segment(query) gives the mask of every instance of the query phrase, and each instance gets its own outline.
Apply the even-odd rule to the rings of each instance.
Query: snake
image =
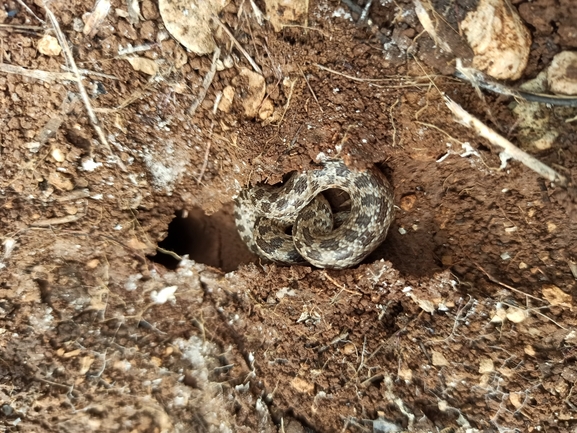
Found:
[[[383,242],[394,216],[394,202],[393,189],[382,172],[377,167],[361,170],[351,169],[340,159],[325,160],[319,168],[293,173],[285,183],[279,186],[260,184],[242,189],[235,200],[234,219],[240,237],[252,252],[265,259],[287,265],[310,264],[319,268],[344,269],[357,265]],[[350,199],[350,210],[333,214],[330,204],[321,192],[336,189],[346,192]]]

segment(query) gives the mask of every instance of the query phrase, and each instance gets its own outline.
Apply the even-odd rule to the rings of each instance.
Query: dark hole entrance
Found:
[[[350,203],[350,197],[348,193],[340,189],[333,188],[323,192],[324,197],[325,197],[331,206],[333,214],[350,211],[351,206]],[[344,219],[342,214],[341,217],[334,218],[334,224],[333,228],[338,228],[346,219],[346,213]]]
[[[340,189],[335,188],[331,188],[323,192],[323,194],[330,204],[333,211],[334,212],[346,211],[350,210],[350,198],[349,194],[345,191]]]
[[[177,211],[175,217],[169,225],[167,237],[158,244],[159,248],[176,253],[180,256],[187,254],[191,260],[221,269],[226,273],[237,269],[239,265],[255,261],[256,257],[250,252],[238,235],[234,221],[231,205],[212,215],[208,216],[200,209],[192,209],[188,211]],[[158,251],[156,255],[149,258],[155,262],[161,264],[170,269],[175,269],[179,262],[176,258],[168,254]]]
[[[159,249],[175,253],[179,256],[188,255],[190,259],[228,272],[238,269],[240,265],[258,261],[258,257],[251,253],[238,234],[234,221],[232,203],[215,214],[208,216],[200,209],[183,210],[177,211],[168,228],[168,235],[158,245]],[[350,210],[350,197],[345,191],[338,189],[331,189],[323,192],[329,202],[334,213]],[[174,269],[178,266],[179,260],[171,254],[159,250],[156,255],[148,258],[170,269]],[[287,227],[285,233],[292,235],[292,227]],[[336,219],[335,227],[339,226],[342,220]]]

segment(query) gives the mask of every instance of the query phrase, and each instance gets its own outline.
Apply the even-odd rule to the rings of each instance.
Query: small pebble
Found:
[[[10,405],[6,404],[3,404],[0,408],[0,409],[5,416],[9,416],[13,414],[13,409]]]
[[[58,148],[53,148],[51,152],[51,155],[54,160],[58,162],[62,162],[65,160],[65,156],[63,152]]]

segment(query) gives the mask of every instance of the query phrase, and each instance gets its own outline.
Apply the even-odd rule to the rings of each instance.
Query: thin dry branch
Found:
[[[96,108],[94,112],[101,113],[110,113],[114,112],[119,111],[125,108],[129,105],[138,100],[149,96],[149,93],[146,91],[154,85],[156,77],[152,75],[147,82],[142,88],[137,90],[130,95],[114,108]]]
[[[555,95],[529,92],[524,90],[510,87],[492,79],[477,69],[464,67],[458,59],[457,60],[455,76],[471,83],[474,87],[477,93],[482,96],[480,89],[484,89],[496,93],[512,97],[518,100],[524,100],[530,102],[560,106],[577,107],[577,97],[573,96]]]
[[[323,112],[323,110],[318,100],[316,95],[313,90],[308,80],[308,79],[298,64],[297,65],[297,66],[303,77],[304,78],[308,88],[317,104],[321,112]]]
[[[0,29],[5,30],[11,31],[12,30],[35,31],[39,32],[44,30],[44,27],[40,26],[23,25],[13,24],[9,24],[1,23],[0,25]]]
[[[368,0],[365,5],[358,21],[359,24],[367,21],[371,5],[372,5],[372,0]]]
[[[47,219],[40,219],[32,223],[31,226],[36,227],[48,227],[48,226],[64,224],[77,221],[84,217],[86,215],[83,213],[72,215],[68,215],[63,217],[59,217]]]
[[[44,24],[45,24],[45,21],[40,18],[31,10],[29,6],[26,5],[23,1],[24,0],[17,0],[17,1],[22,7],[26,9],[28,13],[29,13],[40,22]]]
[[[206,96],[208,90],[213,80],[216,73],[217,64],[220,54],[220,48],[217,47],[213,54],[211,67],[204,78],[202,88],[196,98],[193,102],[188,110],[188,114],[191,118],[195,113],[198,107],[204,100]]]
[[[567,186],[567,179],[559,173],[517,147],[495,131],[470,114],[459,105],[448,97],[444,96],[446,104],[456,117],[458,122],[474,130],[477,134],[486,139],[492,144],[501,148],[506,156],[516,160],[550,181],[555,182],[563,186]]]
[[[482,267],[478,264],[474,263],[477,268],[484,274],[485,274],[488,279],[494,283],[499,285],[524,296],[537,300],[541,302],[546,303],[546,301],[540,298],[534,296],[515,288],[504,283],[500,281],[495,278],[490,274]]]
[[[237,48],[243,55],[249,63],[257,73],[262,75],[262,71],[260,68],[251,57],[248,53],[236,39],[226,25],[220,21],[217,17],[214,17],[215,20],[221,27],[229,37]]]
[[[393,109],[399,104],[401,98],[397,98],[395,102],[390,106],[389,111],[389,115],[391,123],[391,125],[393,129],[393,142],[392,146],[395,147],[396,145],[396,140],[397,130],[395,124],[393,113]]]
[[[289,108],[296,83],[298,80],[296,77],[294,80],[290,82],[290,88],[286,103],[281,117],[277,125],[277,128],[281,128],[280,127]]]
[[[0,72],[24,76],[30,78],[36,79],[50,83],[57,81],[70,81],[77,82],[78,78],[72,73],[68,72],[55,72],[39,70],[33,70],[21,67],[3,63],[0,63]]]
[[[200,173],[197,180],[197,184],[201,183],[208,164],[209,157],[211,145],[211,141],[208,141],[204,156],[204,158]]]
[[[33,69],[28,69],[23,67],[2,63],[0,63],[0,72],[24,76],[30,78],[36,79],[50,83],[57,81],[67,81],[78,82],[78,78],[71,69],[65,66],[60,66],[68,72],[56,72]],[[118,80],[118,78],[112,75],[97,72],[84,69],[79,69],[79,73],[82,75],[90,75],[109,79]]]
[[[74,60],[72,53],[65,37],[61,30],[57,20],[55,16],[48,6],[47,0],[44,0],[43,3],[46,13],[54,29],[63,53],[73,72],[77,79],[77,83],[80,95],[87,111],[88,116],[98,136],[101,143],[115,160],[117,164],[123,171],[128,171],[121,159],[114,154],[102,129],[90,102],[90,100],[82,81],[82,77]]]
[[[332,74],[340,76],[353,81],[368,83],[372,86],[379,88],[385,88],[389,89],[394,88],[420,87],[425,86],[430,86],[431,82],[435,78],[447,78],[452,79],[451,77],[431,75],[423,76],[389,76],[381,78],[367,78],[357,77],[339,72],[339,71],[334,70],[320,64],[313,64],[317,67]],[[381,85],[376,83],[397,82],[407,80],[407,82],[401,84]],[[427,80],[422,82],[418,82],[419,78],[421,80]]]
[[[81,75],[94,76],[94,77],[105,78],[115,80],[119,80],[119,78],[113,75],[103,73],[86,69],[83,69],[79,68],[78,71]],[[73,70],[67,66],[61,65],[61,68],[69,72],[73,72]]]

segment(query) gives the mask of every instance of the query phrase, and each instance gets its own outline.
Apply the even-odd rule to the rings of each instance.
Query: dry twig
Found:
[[[428,75],[426,77],[414,76],[391,76],[380,78],[365,78],[348,75],[319,64],[313,64],[317,67],[322,70],[329,72],[329,73],[343,77],[353,81],[368,83],[373,87],[390,89],[395,88],[417,87],[430,86],[430,82],[435,78],[451,78],[451,77]],[[413,80],[411,81],[393,85],[393,84],[384,86],[376,83],[397,82],[401,82],[404,80]],[[418,82],[419,79],[422,80],[426,79],[426,81]]]
[[[516,160],[550,181],[555,182],[563,186],[567,186],[567,179],[559,173],[517,147],[495,131],[470,114],[459,105],[448,97],[444,96],[446,104],[456,117],[458,122],[474,130],[477,134],[486,139],[491,143],[503,149],[504,156]]]
[[[0,72],[24,76],[30,78],[41,80],[50,83],[57,81],[69,81],[78,82],[78,78],[69,67],[63,66],[61,67],[68,72],[58,72],[46,71],[35,69],[28,69],[23,67],[2,63],[0,63]],[[82,75],[89,75],[116,80],[118,80],[118,78],[112,75],[97,72],[84,69],[78,69],[79,73]]]
[[[95,71],[93,71],[85,69],[80,69],[79,67],[78,72],[82,75],[86,75],[93,76],[101,78],[105,78],[114,80],[118,80],[119,78],[113,75],[103,73]],[[69,72],[73,72],[74,71],[70,68],[66,66],[62,65],[61,68]]]
[[[294,90],[295,85],[298,80],[296,77],[294,80],[290,82],[290,88],[286,103],[281,117],[277,125],[277,128],[281,128],[280,127],[287,112],[289,108]]]
[[[363,23],[367,20],[369,13],[370,8],[372,4],[372,0],[368,0],[365,5],[359,18],[358,23]]]
[[[206,96],[209,87],[213,80],[216,73],[217,62],[219,58],[220,54],[220,50],[217,46],[213,54],[211,67],[206,75],[203,80],[203,85],[201,90],[193,102],[188,110],[188,114],[191,118],[195,113],[198,107],[204,100]]]
[[[23,25],[11,24],[6,24],[2,23],[1,25],[0,23],[0,29],[10,31],[16,30],[29,31],[34,31],[39,32],[44,30],[44,27],[40,26]]]
[[[392,146],[395,147],[396,145],[396,139],[397,131],[394,120],[393,111],[394,107],[398,105],[400,101],[400,98],[397,98],[395,102],[390,106],[389,110],[389,114],[392,128],[393,128],[393,142]]]
[[[203,162],[199,176],[197,180],[197,184],[200,184],[201,182],[205,172],[208,164],[209,154],[210,153],[211,141],[208,141],[207,146],[206,148]]]
[[[39,70],[33,70],[21,67],[3,63],[0,63],[0,71],[8,74],[12,74],[24,76],[30,78],[41,80],[50,83],[57,81],[72,81],[77,82],[79,78],[72,73],[68,72],[54,72]]]
[[[248,53],[236,39],[226,25],[220,21],[217,17],[214,17],[215,20],[227,34],[237,48],[243,55],[257,73],[262,75],[262,71]]]
[[[40,18],[21,0],[17,0],[20,5],[27,10],[28,14],[29,13],[40,22],[44,24],[45,24],[45,21]]]
[[[316,95],[313,90],[310,84],[308,79],[298,64],[296,65],[303,76],[303,78],[304,78],[308,88],[317,104],[321,112],[323,112],[323,110],[318,100]]]
[[[83,213],[79,213],[74,215],[68,215],[63,217],[59,217],[46,219],[40,219],[32,223],[31,226],[36,227],[46,227],[54,225],[64,224],[77,221],[84,217],[86,215]]]
[[[115,160],[117,164],[123,171],[127,171],[125,166],[121,159],[114,154],[102,129],[93,109],[88,95],[82,82],[82,78],[73,57],[72,53],[65,37],[61,30],[57,20],[55,16],[48,6],[47,0],[44,0],[43,3],[46,13],[54,29],[63,53],[73,72],[77,79],[77,83],[80,95],[84,103],[89,118],[98,136],[101,143]]]
[[[138,100],[144,98],[148,96],[147,90],[153,86],[155,82],[155,76],[151,76],[147,82],[142,88],[137,90],[130,95],[114,108],[96,108],[94,112],[103,113],[110,113],[114,112],[119,111],[125,108],[129,105]]]
[[[501,282],[488,273],[485,269],[478,264],[474,263],[477,268],[484,274],[485,274],[488,279],[494,283],[499,285],[524,296],[540,301],[545,303],[546,301],[542,299],[529,294],[513,287]]]

